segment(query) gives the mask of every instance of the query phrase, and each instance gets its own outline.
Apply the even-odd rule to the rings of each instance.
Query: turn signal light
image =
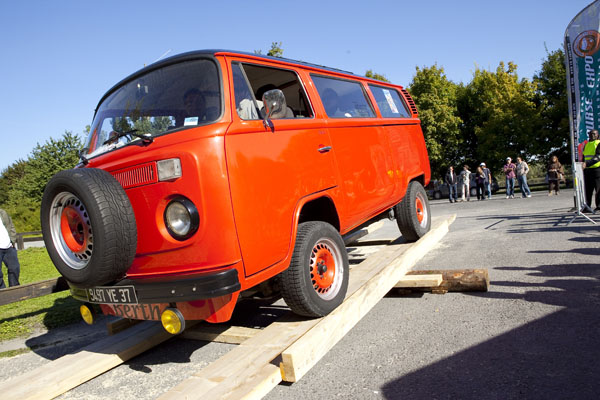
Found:
[[[185,319],[181,313],[178,309],[170,308],[166,308],[163,312],[161,316],[161,322],[165,330],[169,333],[174,335],[182,332],[185,328]]]

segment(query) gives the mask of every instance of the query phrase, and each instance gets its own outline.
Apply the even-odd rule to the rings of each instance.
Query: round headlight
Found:
[[[167,229],[174,238],[178,240],[184,240],[192,236],[198,228],[199,222],[199,218],[197,209],[191,201],[182,197],[178,197],[169,203],[165,210],[164,218]]]

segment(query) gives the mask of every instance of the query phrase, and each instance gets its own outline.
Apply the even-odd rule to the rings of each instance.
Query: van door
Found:
[[[226,135],[225,144],[231,194],[238,237],[243,257],[246,276],[254,274],[283,260],[290,249],[295,211],[302,197],[334,187],[336,183],[331,152],[331,142],[322,120],[316,119],[296,71],[265,65],[243,63],[235,60],[228,64],[230,80],[233,84],[231,99],[232,123]],[[290,112],[285,119],[272,119],[274,130],[265,128],[262,119],[262,92],[275,88],[283,90]]]
[[[364,221],[389,206],[393,206],[396,181],[394,174],[394,165],[387,131],[375,114],[372,106],[366,95],[365,90],[360,82],[312,74],[312,78],[328,118],[328,126],[341,179],[340,184],[344,193],[345,205],[345,220],[342,224],[342,232]]]

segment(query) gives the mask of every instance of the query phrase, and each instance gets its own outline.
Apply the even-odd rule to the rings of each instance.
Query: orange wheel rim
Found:
[[[318,243],[313,249],[313,257],[311,257],[310,273],[313,287],[316,292],[320,294],[327,293],[331,288],[334,282],[336,273],[336,263],[335,258],[330,249],[324,243]]]
[[[74,252],[77,253],[81,252],[85,246],[85,235],[83,230],[84,225],[83,220],[79,213],[73,207],[69,206],[64,208],[61,217],[61,233],[64,240],[69,249]]]
[[[424,205],[423,204],[422,200],[418,197],[417,197],[415,202],[415,206],[417,218],[420,224],[421,223],[422,223],[425,217]]]

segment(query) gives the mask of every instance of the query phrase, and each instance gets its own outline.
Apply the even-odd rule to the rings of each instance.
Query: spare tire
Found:
[[[46,247],[51,259],[58,270],[67,280],[84,287],[89,287],[105,284],[122,277],[133,262],[137,245],[137,229],[133,209],[127,195],[122,187],[112,175],[104,170],[89,168],[81,168],[61,171],[51,178],[44,191],[41,207],[41,226]]]

